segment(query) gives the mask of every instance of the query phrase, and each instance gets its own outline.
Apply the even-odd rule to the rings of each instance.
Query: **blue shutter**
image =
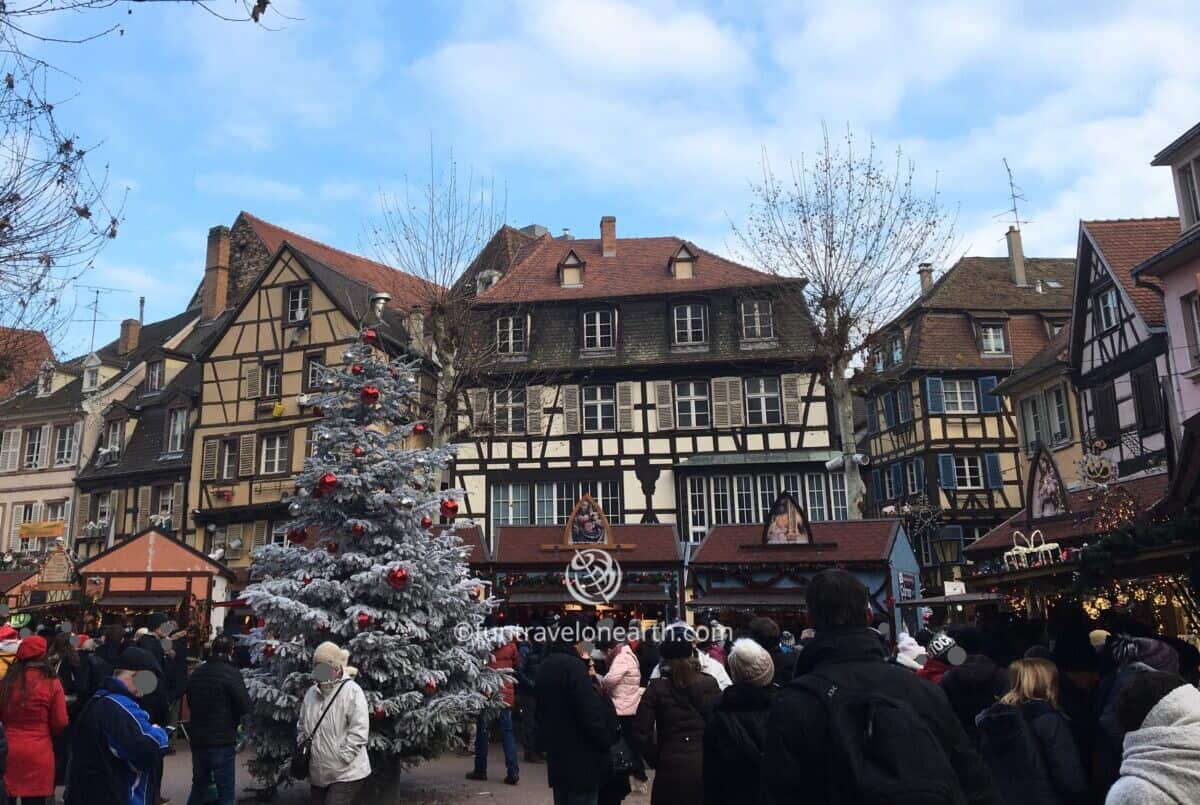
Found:
[[[931,376],[925,379],[927,402],[927,412],[937,414],[944,413],[944,399],[942,378]]]
[[[895,397],[893,392],[887,392],[882,396],[885,423],[888,428],[894,427],[896,423],[896,412]]]
[[[916,491],[919,494],[926,492],[927,482],[925,476],[925,474],[923,458],[918,457],[913,460],[913,462],[916,466],[916,473],[918,480],[918,487]]]
[[[874,434],[878,432],[877,404],[874,397],[867,397],[866,402],[867,430],[868,434]]]
[[[883,499],[882,475],[879,468],[872,470],[872,486],[874,498],[878,505]]]
[[[997,384],[997,378],[993,376],[979,378],[978,384],[980,399],[980,410],[985,413],[994,413],[1001,411],[1001,404],[1000,397],[992,392]]]
[[[911,388],[909,384],[905,383],[896,393],[896,397],[898,408],[898,418],[899,422],[904,423],[912,420],[913,416],[911,393]]]
[[[890,468],[892,479],[893,492],[896,497],[901,498],[905,495],[904,475],[902,462],[898,462]]]
[[[956,484],[953,455],[948,453],[938,454],[939,480],[941,489],[956,489]]]
[[[986,466],[986,479],[987,487],[991,489],[1001,488],[1003,485],[1003,477],[1001,469],[1000,458],[999,454],[995,453],[986,453],[984,457]]]

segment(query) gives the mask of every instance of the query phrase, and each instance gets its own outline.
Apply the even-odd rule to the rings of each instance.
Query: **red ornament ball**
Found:
[[[358,458],[362,458],[365,454],[365,450],[360,446],[356,445],[352,451],[354,457]]]
[[[376,720],[380,720],[386,717],[386,710],[382,707],[376,707],[373,711],[373,715]]]
[[[352,374],[357,375],[361,375],[365,370],[364,364],[359,363],[355,363],[351,368]]]
[[[256,619],[256,628],[264,628],[266,624],[265,619],[260,617]]]
[[[432,519],[428,516],[424,516],[421,520],[421,526],[427,529],[432,526]]]
[[[302,584],[303,586],[307,586],[311,583],[312,579],[311,577],[307,576],[305,576],[302,580]]]
[[[294,544],[300,544],[304,542],[307,537],[306,529],[302,528],[292,528],[287,531],[286,537],[288,541]]]
[[[397,590],[401,590],[405,588],[408,582],[408,578],[409,574],[406,568],[402,567],[397,567],[390,572],[387,579],[390,586]]]
[[[351,527],[352,533],[356,536],[362,536],[365,532],[365,526],[359,522],[355,522]]]
[[[336,488],[338,481],[337,475],[331,472],[325,472],[318,480],[316,489],[322,492],[329,492]]]
[[[369,345],[375,345],[378,341],[378,337],[376,331],[373,329],[368,328],[363,331],[362,338],[363,343]]]
[[[312,415],[320,417],[323,416],[323,409],[319,406],[314,406],[311,410]]]
[[[427,694],[431,695],[437,691],[437,684],[435,680],[430,679],[426,681],[424,688]]]
[[[422,422],[418,422],[414,424],[412,432],[419,435],[426,433],[426,425]]]
[[[440,507],[440,511],[443,517],[450,518],[455,517],[459,506],[457,501],[451,498],[447,498],[442,501]]]
[[[276,652],[276,648],[273,644],[267,643],[263,648],[263,652],[264,656],[269,658],[274,656]]]
[[[336,554],[338,550],[338,544],[335,542],[329,542],[326,546],[327,552],[331,554]]]
[[[371,616],[364,612],[360,612],[357,617],[357,624],[360,629],[366,629],[371,623]]]
[[[380,394],[379,389],[373,385],[368,385],[363,387],[360,394],[363,404],[368,406],[376,404],[378,402]]]

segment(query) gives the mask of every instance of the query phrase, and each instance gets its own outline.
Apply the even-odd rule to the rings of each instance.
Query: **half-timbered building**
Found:
[[[476,284],[477,342],[470,349],[495,355],[468,382],[453,483],[467,492],[459,513],[480,523],[493,547],[501,526],[563,525],[577,500],[590,494],[614,525],[675,523],[681,540],[698,542],[713,524],[758,522],[782,489],[805,501],[814,519],[847,519],[845,475],[827,472],[823,463],[833,457],[829,404],[815,352],[813,331],[796,282],[787,282],[723,258],[677,237],[617,238],[615,218],[604,217],[599,239],[554,238],[540,227],[498,232],[488,249],[506,257],[464,278]]]
[[[1009,257],[963,257],[934,282],[930,264],[920,266],[921,296],[902,313],[872,335],[870,356],[857,384],[866,401],[867,449],[872,462],[868,477],[872,513],[885,515],[915,508],[937,514],[926,521],[942,525],[911,535],[928,580],[951,578],[962,561],[962,548],[1017,511],[1023,503],[1021,446],[1013,408],[994,391],[999,382],[1036,355],[1069,320],[1074,266],[1070,259],[1024,257],[1019,229],[1011,228],[1008,234]]]

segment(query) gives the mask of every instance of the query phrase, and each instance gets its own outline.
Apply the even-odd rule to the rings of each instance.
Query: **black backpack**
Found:
[[[967,800],[947,753],[928,726],[908,702],[874,691],[857,691],[845,689],[829,679],[811,673],[797,678],[792,684],[811,693],[823,702],[828,716],[829,769],[828,774],[828,802],[861,805],[965,805]]]

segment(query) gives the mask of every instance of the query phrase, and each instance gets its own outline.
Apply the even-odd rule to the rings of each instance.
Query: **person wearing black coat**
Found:
[[[798,652],[784,652],[780,646],[781,632],[780,627],[773,619],[766,617],[759,617],[751,620],[748,626],[751,638],[766,650],[770,655],[775,668],[774,683],[779,686],[786,685],[794,677],[799,655]]]
[[[654,671],[658,666],[661,660],[661,654],[659,645],[653,638],[647,635],[639,643],[635,653],[638,658],[642,687],[647,687]]]
[[[993,772],[1002,795],[1008,805],[1074,805],[1086,795],[1088,783],[1080,752],[1069,721],[1056,707],[1058,671],[1051,661],[1036,658],[1013,661],[1009,667],[1010,689],[1000,700],[977,716],[981,753]]]
[[[536,712],[539,748],[546,758],[548,783],[553,791],[555,805],[574,805],[578,803],[595,803],[601,789],[608,780],[609,749],[618,739],[605,715],[603,698],[588,671],[587,661],[582,654],[584,650],[583,631],[587,623],[579,616],[567,616],[554,625],[554,641],[539,665],[535,679]]]
[[[800,677],[814,673],[846,690],[877,693],[909,703],[940,745],[956,775],[958,785],[971,805],[1002,805],[987,766],[973,748],[941,689],[901,667],[886,662],[888,653],[879,633],[869,628],[869,591],[857,578],[845,570],[827,570],[817,574],[806,588],[809,619],[817,634],[800,655],[796,679],[776,695],[767,722],[766,751],[762,760],[763,780],[768,795],[775,802],[825,802],[829,786],[830,729],[827,705],[803,687]]]
[[[968,653],[965,661],[948,669],[942,677],[940,684],[960,722],[973,744],[977,744],[978,734],[975,719],[978,714],[996,702],[1008,689],[1008,675],[992,658],[982,653],[982,638],[975,627],[957,627],[946,632]]]
[[[651,805],[693,805],[703,800],[704,727],[720,697],[720,689],[715,679],[701,672],[694,646],[684,629],[670,628],[661,643],[661,677],[651,681],[642,697],[632,723],[631,738],[633,747],[656,772],[651,795]]]
[[[189,735],[192,753],[192,792],[188,802],[203,802],[211,780],[215,780],[218,792],[218,802],[223,804],[234,802],[235,792],[236,750],[238,725],[252,707],[241,673],[231,664],[233,641],[222,635],[214,640],[210,659],[195,670],[188,683],[186,693],[191,716]]]
[[[778,688],[773,684],[774,664],[770,654],[753,640],[743,639],[735,642],[728,658],[728,665],[733,684],[724,690],[704,733],[703,792],[705,805],[760,805],[769,801],[761,787],[761,759],[766,747],[766,725],[771,703]]]
[[[515,697],[516,709],[519,719],[519,735],[525,751],[524,757],[527,762],[540,763],[545,761],[537,750],[537,732],[535,682],[538,668],[544,656],[544,647],[541,642],[543,626],[533,625],[526,631],[526,639],[522,640],[519,646],[519,662],[515,670],[516,684]]]

